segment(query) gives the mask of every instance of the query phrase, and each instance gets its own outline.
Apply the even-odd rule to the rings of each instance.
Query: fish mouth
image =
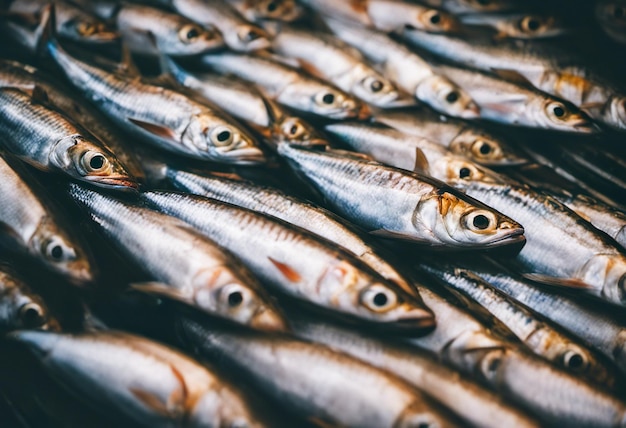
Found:
[[[381,331],[390,332],[399,336],[410,337],[420,337],[425,335],[432,331],[436,326],[436,320],[434,314],[427,310],[419,310],[415,309],[411,314],[406,316],[406,318],[383,323],[372,323],[372,329]]]
[[[223,154],[224,158],[220,160],[224,160],[233,163],[261,164],[266,163],[267,159],[264,152],[260,149],[255,147],[248,147],[234,150]]]
[[[268,308],[263,308],[254,315],[250,322],[250,326],[254,329],[269,332],[290,332],[291,330],[284,318],[279,313],[272,309]]]
[[[98,177],[100,176],[87,177],[89,182],[100,187],[108,188],[112,188],[118,190],[125,190],[134,191],[138,190],[139,186],[136,180],[128,176],[118,175],[120,176]]]
[[[507,246],[508,245],[519,244],[526,241],[526,237],[524,235],[524,229],[520,229],[514,231],[509,234],[507,234],[498,239],[487,244],[486,247],[492,248],[493,247]]]
[[[573,123],[572,126],[576,132],[580,133],[589,134],[593,134],[601,132],[601,128],[599,126],[589,119],[584,117],[581,117]]]
[[[356,116],[358,120],[366,120],[372,117],[372,112],[368,105],[364,103],[364,104],[361,105],[360,109],[357,110],[357,114]]]
[[[95,33],[89,36],[83,36],[83,40],[92,43],[107,43],[117,41],[121,39],[121,37],[119,33],[111,31],[106,31],[108,32]]]
[[[466,108],[460,113],[459,117],[463,118],[464,119],[476,119],[480,118],[481,114],[481,112],[480,108],[477,104],[473,103],[471,103],[466,106]]]

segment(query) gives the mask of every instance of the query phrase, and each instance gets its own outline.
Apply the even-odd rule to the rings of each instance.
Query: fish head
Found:
[[[583,283],[596,290],[605,298],[617,304],[622,305],[626,304],[626,256],[619,254],[596,254],[579,270],[577,277]]]
[[[496,174],[470,161],[463,157],[455,156],[445,156],[443,165],[445,165],[445,169],[442,173],[442,180],[448,183],[457,181],[458,180],[489,182],[493,183],[499,181]]]
[[[252,9],[255,16],[259,19],[265,19],[276,20],[286,22],[291,22],[301,17],[303,13],[303,8],[298,5],[295,0],[247,0],[245,6]]]
[[[166,42],[165,46],[159,43],[159,48],[165,52],[173,56],[202,54],[216,49],[224,45],[224,41],[220,33],[215,29],[211,27],[204,27],[194,23],[184,23],[176,29],[176,38],[171,40],[171,44]]]
[[[302,110],[321,116],[339,120],[354,118],[358,117],[362,114],[364,106],[355,99],[337,88],[324,84],[316,84],[311,81],[308,83],[304,83],[300,85],[293,85],[281,94],[291,98],[297,103],[302,105]],[[292,89],[294,93],[287,93],[291,91]]]
[[[205,153],[206,157],[229,163],[262,163],[266,160],[263,152],[253,138],[236,125],[210,112],[204,112],[193,116],[182,136],[182,143],[195,152]]]
[[[121,36],[118,32],[112,29],[102,22],[91,19],[86,16],[81,16],[63,23],[59,33],[65,37],[77,42],[88,43],[95,43],[99,44],[114,43],[120,40]]]
[[[508,33],[520,38],[532,38],[547,37],[557,35],[563,33],[565,30],[561,27],[559,21],[553,17],[549,16],[532,15],[524,15],[510,23],[511,27]]]
[[[138,186],[136,180],[127,172],[115,155],[103,146],[95,143],[80,135],[72,135],[63,138],[57,142],[50,156],[51,164],[76,178],[101,187],[109,188],[135,190]]]
[[[523,239],[523,227],[511,219],[481,203],[473,200],[461,194],[452,194],[444,189],[434,191],[430,196],[425,198],[419,203],[416,211],[419,215],[420,222],[414,221],[416,228],[421,229],[426,226],[441,243],[448,243],[459,246],[474,246],[483,245],[488,246],[501,243],[510,243]]]
[[[518,155],[508,148],[505,148],[502,143],[495,138],[476,130],[470,129],[465,129],[460,133],[451,141],[449,146],[450,150],[459,155],[464,156],[482,165],[505,166],[520,165],[528,162],[527,160]]]
[[[4,330],[7,331],[21,329],[36,329],[40,330],[57,329],[59,324],[52,317],[47,307],[40,297],[32,294],[20,287],[11,287],[3,291],[0,287],[0,331]]]
[[[226,318],[259,330],[268,331],[284,331],[288,330],[287,324],[280,313],[271,302],[270,298],[260,292],[260,286],[253,287],[247,284],[256,284],[255,280],[244,275],[236,275],[231,268],[224,266],[218,266],[214,268],[203,270],[197,274],[193,281],[194,295],[193,299],[198,306],[216,313]]]
[[[440,412],[434,411],[432,407],[425,403],[421,402],[413,402],[406,407],[394,423],[392,428],[442,428],[448,426],[453,426],[456,424],[453,423]]]
[[[437,33],[454,33],[460,31],[462,28],[460,21],[452,14],[436,9],[430,9],[424,10],[420,8],[419,13],[414,18],[408,17],[407,21],[409,29],[414,29],[418,28],[428,32]],[[412,25],[410,23],[412,19],[417,20],[416,24]]]
[[[250,52],[263,49],[267,49],[271,46],[270,37],[268,33],[262,29],[252,24],[242,24],[233,27],[227,31],[223,31],[222,35],[227,46],[235,51],[242,52]]]
[[[568,342],[561,347],[564,348],[560,350],[560,358],[563,366],[573,373],[584,374],[589,370],[591,362],[591,357],[586,350],[572,343]]]
[[[83,286],[94,282],[96,275],[95,266],[91,259],[90,255],[80,246],[76,244],[76,239],[72,239],[60,229],[51,221],[44,219],[40,224],[28,243],[30,252],[43,261],[45,265],[62,275],[75,285]]]
[[[397,100],[401,97],[401,94],[393,84],[385,78],[375,73],[363,69],[363,73],[359,73],[362,77],[352,86],[351,91],[356,97],[369,103],[381,107],[388,107],[394,105]]]
[[[272,125],[272,135],[279,144],[283,142],[287,143],[308,146],[318,146],[320,145],[327,146],[328,142],[321,137],[313,127],[298,117],[286,115]]]
[[[608,102],[605,108],[605,115],[607,115],[607,121],[614,125],[615,127],[623,130],[626,129],[626,96],[612,96]]]
[[[224,387],[220,387],[219,384],[205,387],[201,396],[194,400],[188,400],[189,406],[193,406],[193,408],[185,408],[186,413],[189,417],[189,426],[206,426],[254,428],[260,428],[265,425],[258,421],[258,416],[252,414],[245,405],[241,397],[235,394],[230,388]]]
[[[548,97],[535,97],[535,102],[531,101],[525,111],[532,112],[536,112],[536,119],[537,123],[549,129],[586,134],[597,133],[599,129],[586,114],[581,111],[571,103]]]
[[[443,76],[433,75],[421,81],[418,85],[415,92],[415,97],[437,110],[451,116],[467,119],[476,119],[480,117],[480,111],[478,106],[473,100],[467,92],[451,81]]]

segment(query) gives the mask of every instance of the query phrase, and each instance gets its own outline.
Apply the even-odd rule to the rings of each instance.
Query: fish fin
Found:
[[[423,151],[420,149],[416,147],[415,150],[415,164],[413,170],[417,172],[421,172],[422,173],[427,174],[429,170],[429,164],[427,159]]]
[[[573,289],[592,289],[593,287],[583,281],[579,279],[573,278],[558,278],[547,275],[537,274],[523,274],[524,277],[530,280],[544,284],[548,285],[561,287]]]
[[[493,39],[495,42],[499,42],[504,40],[508,38],[509,37],[507,33],[503,31],[497,32],[499,33],[494,34]]]
[[[31,102],[34,104],[49,104],[50,102],[49,97],[45,89],[44,89],[40,86],[36,84],[35,85],[30,92],[31,98]]]
[[[503,98],[502,97],[488,101],[484,101],[480,103],[480,107],[496,111],[504,114],[509,112],[520,104],[525,104],[528,99],[525,95],[511,94],[510,96]]]
[[[325,421],[318,417],[310,417],[309,416],[308,421],[315,426],[321,428],[337,428],[338,426],[329,422]]]
[[[31,13],[8,11],[0,11],[0,18],[31,29],[38,27],[41,22],[41,11]]]
[[[270,121],[270,123],[274,124],[279,122],[283,118],[284,114],[277,105],[277,104],[266,97],[262,94],[261,99],[267,111]]]
[[[527,86],[531,84],[528,79],[518,72],[519,71],[508,69],[500,69],[492,68],[492,72],[505,80]]]
[[[170,369],[180,384],[180,388],[178,388],[172,392],[168,398],[168,407],[184,407],[186,402],[189,395],[189,391],[184,377],[182,374],[174,365],[170,364]]]
[[[268,257],[271,263],[281,272],[283,276],[291,282],[294,283],[300,282],[302,278],[300,274],[288,265],[280,262],[270,257]]]
[[[40,12],[40,21],[39,25],[35,31],[35,40],[37,40],[36,51],[36,56],[39,58],[47,58],[48,48],[48,43],[51,42],[56,43],[56,5],[52,2],[42,8]]]
[[[155,282],[146,281],[148,282],[130,283],[129,287],[137,291],[149,294],[166,297],[171,299],[180,301],[182,300],[187,301],[182,294],[167,284],[159,282],[153,281]]]
[[[375,159],[370,156],[366,154],[347,150],[337,149],[326,150],[328,152],[348,157],[359,160],[363,160],[371,162],[375,162]]]
[[[300,68],[311,75],[315,76],[319,78],[324,78],[324,73],[321,71],[313,64],[312,63],[302,59],[298,59],[297,61]]]
[[[423,242],[404,235],[404,234],[383,229],[378,229],[376,230],[369,231],[369,234],[377,237],[386,238],[397,239],[406,241],[409,240],[419,242]]]
[[[133,396],[143,403],[147,407],[159,414],[164,416],[168,416],[169,412],[166,404],[157,396],[153,393],[136,388],[131,388],[129,389]]]
[[[588,102],[590,103],[585,103],[580,105],[579,108],[581,110],[594,109],[601,108],[605,106],[605,103],[597,102]]]
[[[151,134],[155,135],[162,138],[173,141],[177,141],[176,135],[172,129],[168,128],[160,125],[147,122],[137,119],[128,117],[128,120],[135,125],[143,129]]]
[[[227,172],[212,171],[208,174],[212,176],[214,175],[220,177],[226,178],[231,180],[244,181],[245,181],[245,179],[236,173],[228,172]]]
[[[119,64],[118,71],[130,77],[134,77],[138,79],[141,79],[141,74],[134,62],[132,58],[132,55],[130,50],[126,44],[122,42],[121,49],[121,63]]]

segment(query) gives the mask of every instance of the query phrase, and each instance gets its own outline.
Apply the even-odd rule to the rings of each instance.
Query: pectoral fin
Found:
[[[177,300],[181,300],[186,301],[185,296],[171,286],[167,284],[159,282],[142,282],[140,283],[133,283],[129,284],[130,288],[142,292],[149,294],[166,297],[172,299]]]
[[[160,415],[165,416],[169,415],[167,404],[162,401],[159,397],[155,395],[150,392],[135,388],[131,388],[130,391],[133,395],[136,398],[140,401],[147,407]]]
[[[509,69],[492,69],[493,72],[505,80],[527,86],[530,85],[532,86],[528,79],[517,71]]]
[[[593,287],[587,283],[579,279],[575,278],[559,278],[546,275],[538,274],[524,274],[523,276],[528,279],[537,282],[548,285],[567,288],[571,289],[575,289],[586,290],[593,289]]]
[[[294,269],[288,265],[277,261],[270,257],[267,257],[270,261],[281,273],[286,279],[293,283],[301,282],[301,275]]]
[[[143,120],[128,117],[128,120],[135,125],[141,128],[147,132],[161,138],[176,142],[179,142],[176,133],[171,129],[164,126],[143,121]]]

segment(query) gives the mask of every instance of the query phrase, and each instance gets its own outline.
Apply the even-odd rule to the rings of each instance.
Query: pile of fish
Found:
[[[626,1],[620,0],[534,2],[523,0],[151,0],[124,2],[106,0],[8,0],[0,16],[0,314],[0,426],[5,427],[229,427],[296,426],[397,428],[490,427],[626,427],[626,192]]]

